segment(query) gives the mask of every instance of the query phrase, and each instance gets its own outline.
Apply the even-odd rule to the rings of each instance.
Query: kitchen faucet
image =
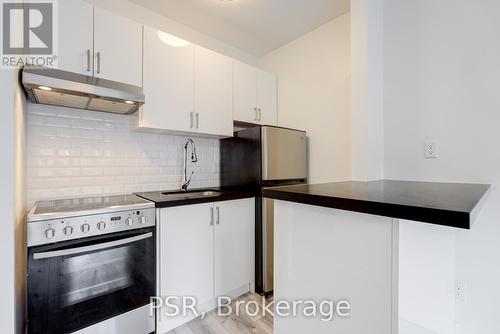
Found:
[[[192,171],[190,176],[188,180],[187,176],[187,165],[188,147],[190,143],[191,145],[191,162],[195,163],[198,161],[196,151],[196,147],[194,142],[192,139],[188,139],[184,146],[184,166],[183,181],[181,187],[181,189],[187,191],[189,185],[191,181],[194,171]]]

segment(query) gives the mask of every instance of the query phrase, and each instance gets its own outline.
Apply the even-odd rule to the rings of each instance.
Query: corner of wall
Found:
[[[17,83],[15,90],[15,187],[14,191],[15,205],[15,227],[14,225],[15,268],[15,332],[20,334],[25,332],[26,306],[26,225],[25,221],[27,208],[26,193],[26,134],[27,102],[22,87]]]

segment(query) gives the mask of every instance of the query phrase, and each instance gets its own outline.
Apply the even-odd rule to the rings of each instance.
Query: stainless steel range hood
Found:
[[[67,107],[106,112],[128,115],[136,111],[145,102],[145,98],[142,88],[130,85],[93,77],[60,70],[35,67],[25,67],[22,71],[22,83],[31,102],[50,105]]]

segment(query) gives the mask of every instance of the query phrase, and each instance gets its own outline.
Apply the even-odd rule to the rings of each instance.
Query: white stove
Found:
[[[155,331],[155,318],[150,315],[151,299],[156,293],[156,243],[155,204],[134,195],[118,196],[84,198],[38,202],[29,213],[27,226],[28,238],[28,334],[40,334],[44,333],[61,334],[73,333],[148,334]]]

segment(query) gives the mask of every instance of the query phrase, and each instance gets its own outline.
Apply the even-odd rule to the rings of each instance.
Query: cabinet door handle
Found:
[[[87,55],[87,71],[90,72],[91,70],[91,50],[89,49],[88,48],[86,53]]]
[[[195,114],[196,118],[196,129],[199,129],[199,114],[198,112]]]
[[[261,108],[258,108],[258,121],[261,121]]]
[[[254,120],[257,121],[258,121],[258,109],[256,106],[254,109],[255,115]]]
[[[220,223],[220,209],[217,205],[216,210],[216,224],[219,225]]]
[[[190,128],[193,129],[194,125],[194,112],[190,112]]]
[[[214,208],[212,207],[210,207],[210,225],[213,226],[214,224]]]
[[[97,73],[100,74],[101,72],[101,53],[99,52],[98,51],[96,55],[97,59]]]

